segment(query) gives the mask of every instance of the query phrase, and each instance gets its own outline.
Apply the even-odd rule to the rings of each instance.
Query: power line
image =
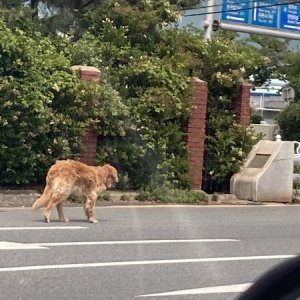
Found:
[[[199,16],[211,14],[220,13],[233,12],[250,10],[254,9],[254,7],[249,7],[247,8],[235,9],[221,10],[212,12],[198,13],[186,15],[184,15],[184,17]],[[265,5],[259,5],[255,7],[256,8],[257,8],[276,7],[289,4],[300,4],[300,1],[290,1],[287,3],[281,3]],[[250,1],[240,2],[236,4],[241,4],[251,2],[255,2],[255,0],[251,0],[253,1]],[[220,6],[222,5],[218,5],[216,6]],[[206,7],[201,7],[204,8]],[[211,5],[210,7],[212,7]]]

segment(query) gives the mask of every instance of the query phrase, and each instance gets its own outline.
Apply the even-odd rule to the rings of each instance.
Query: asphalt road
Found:
[[[53,223],[47,224],[42,222],[42,211],[34,212],[29,208],[0,210],[0,299],[14,300],[85,299],[121,300],[134,299],[162,299],[175,300],[206,299],[227,300],[234,299],[259,276],[271,267],[298,253],[300,242],[300,206],[275,206],[213,207],[203,206],[167,207],[97,207],[99,224],[90,224],[86,222],[82,208],[65,208],[66,214],[70,219],[70,223],[66,225],[56,221],[56,213],[53,214]]]

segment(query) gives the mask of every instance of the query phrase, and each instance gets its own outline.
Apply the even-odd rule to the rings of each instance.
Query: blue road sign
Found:
[[[222,9],[221,20],[230,22],[234,22],[243,23],[247,24],[249,20],[249,1],[233,0],[224,0],[222,4]]]
[[[281,9],[280,26],[281,29],[291,30],[295,30],[300,31],[300,4],[285,4],[287,5],[283,5]]]
[[[271,29],[300,31],[300,4],[293,3],[289,4],[290,3],[283,4],[285,0],[254,0],[250,1],[240,0],[222,0],[222,6],[221,21],[240,23],[262,27],[267,27]]]
[[[278,16],[278,1],[272,0],[267,0],[263,1],[254,1],[253,4],[252,16],[252,20],[251,24],[254,25],[273,28],[277,28]]]

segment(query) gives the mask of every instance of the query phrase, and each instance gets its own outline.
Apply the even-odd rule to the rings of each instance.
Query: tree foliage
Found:
[[[100,87],[95,84],[80,81],[77,75],[72,73],[70,69],[70,61],[63,55],[58,52],[49,39],[36,35],[35,38],[29,37],[22,31],[17,29],[13,32],[0,22],[0,102],[0,155],[1,159],[0,170],[0,182],[14,184],[41,182],[46,170],[55,159],[70,157],[79,157],[81,148],[80,141],[83,130],[88,126],[98,127],[100,123],[104,125],[110,117],[116,114],[116,107],[120,101],[119,96],[108,87],[104,85]]]
[[[285,71],[286,77],[291,87],[293,87],[295,91],[295,101],[299,102],[300,98],[300,81],[299,77],[300,67],[300,55],[297,51],[297,53],[291,53],[287,58],[287,64],[284,69]]]
[[[140,0],[127,0],[114,1],[99,1],[93,10],[83,11],[80,17],[73,16],[82,31],[75,37],[74,28],[59,26],[61,34],[44,38],[36,33],[26,22],[38,23],[27,18],[22,28],[27,32],[5,28],[2,38],[4,60],[2,78],[9,82],[3,86],[1,98],[6,105],[10,105],[11,91],[21,91],[13,99],[11,107],[0,115],[10,117],[2,125],[4,133],[0,150],[3,154],[7,146],[18,155],[16,167],[11,174],[19,174],[18,170],[30,170],[31,174],[22,177],[23,183],[25,177],[31,182],[42,176],[50,162],[56,158],[79,155],[79,138],[85,126],[92,126],[99,134],[98,163],[109,162],[117,166],[122,175],[121,185],[125,188],[139,188],[151,183],[171,182],[174,187],[188,187],[187,168],[187,151],[185,141],[185,128],[190,113],[191,87],[190,82],[192,75],[208,82],[209,88],[205,174],[208,186],[218,188],[225,179],[239,167],[246,153],[254,142],[251,132],[235,124],[234,115],[230,104],[238,89],[238,84],[250,76],[268,68],[269,60],[250,48],[225,37],[217,38],[211,42],[203,41],[202,33],[178,29],[172,25],[180,15],[178,5],[189,5],[194,1]],[[25,134],[32,131],[38,142],[33,152],[27,151],[32,142],[25,141],[21,152],[16,151],[9,137],[18,137],[19,133],[12,133],[16,102],[23,104],[21,116],[32,119],[32,125],[27,123],[24,130]],[[102,72],[103,83],[99,86],[89,83],[82,83],[68,70],[71,64],[91,65],[99,68]],[[58,5],[68,5],[69,1],[39,1],[57,8],[52,12],[58,16],[61,10]],[[12,168],[13,160],[6,155],[5,160],[10,161],[10,165],[3,165],[3,173]],[[40,24],[50,20],[50,15],[39,19]],[[24,161],[28,160],[24,149],[32,156],[25,166]],[[74,1],[73,5],[89,2]],[[13,176],[5,175],[11,181]],[[7,37],[12,40],[7,43]]]
[[[280,114],[278,117],[278,122],[281,132],[283,140],[294,141],[300,141],[300,134],[299,130],[300,122],[300,103],[292,103],[286,107]]]

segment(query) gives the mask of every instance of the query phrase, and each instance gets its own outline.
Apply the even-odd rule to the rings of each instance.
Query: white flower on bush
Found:
[[[60,89],[58,85],[57,84],[56,82],[52,87],[55,91],[59,92]]]

